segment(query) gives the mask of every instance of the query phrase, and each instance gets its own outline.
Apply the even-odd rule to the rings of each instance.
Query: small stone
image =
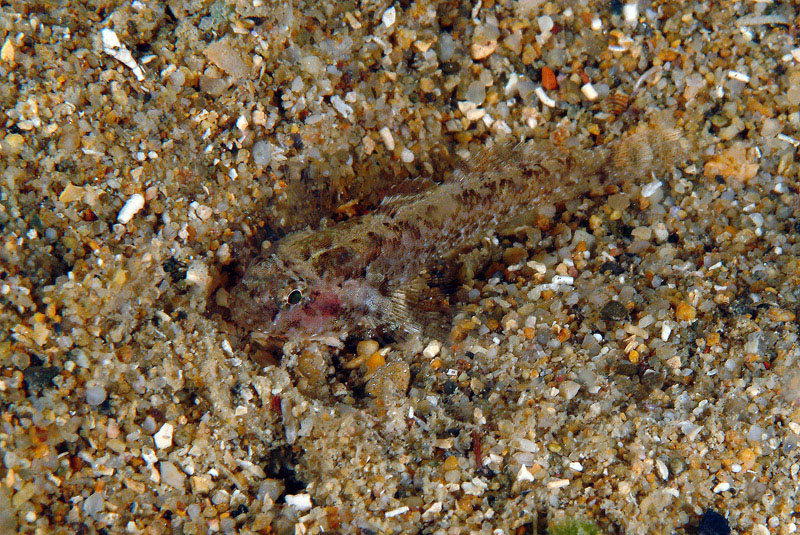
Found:
[[[310,75],[314,77],[318,77],[323,73],[324,66],[321,60],[317,57],[313,55],[309,55],[301,58],[300,65],[301,69]]]
[[[762,331],[756,331],[749,334],[748,339],[744,346],[744,352],[748,354],[763,355],[766,350],[766,337]]]
[[[728,491],[731,487],[730,483],[726,482],[721,482],[714,487],[713,490],[714,493],[717,494]]]
[[[704,166],[704,175],[708,178],[713,178],[719,174],[724,178],[733,178],[746,183],[756,175],[760,167],[758,163],[750,161],[749,155],[742,144],[737,144],[711,158]]]
[[[309,494],[299,494],[293,495],[287,494],[285,497],[285,501],[287,505],[292,506],[301,511],[309,511],[312,507],[312,503],[311,498]]]
[[[600,315],[603,320],[610,321],[617,321],[622,320],[628,317],[628,309],[618,301],[609,301],[601,310]]]
[[[201,260],[197,260],[186,270],[186,281],[191,284],[195,285],[206,290],[210,289],[213,279],[206,264]]]
[[[675,315],[677,320],[682,321],[694,321],[696,317],[696,309],[684,301],[680,301],[676,307]]]
[[[701,518],[697,531],[698,535],[730,535],[731,531],[727,520],[720,514],[708,508]]]
[[[684,422],[681,426],[681,430],[686,436],[688,440],[693,441],[704,427],[700,425],[694,424],[690,422]]]
[[[53,386],[52,380],[61,373],[61,368],[52,366],[29,366],[23,372],[23,379],[28,389],[41,389],[46,387]]]
[[[380,367],[369,380],[365,388],[366,393],[374,397],[382,399],[397,397],[403,397],[407,391],[410,381],[410,369],[408,364],[403,361],[394,361],[386,364]]]
[[[2,143],[2,147],[5,152],[12,155],[16,155],[20,153],[24,147],[25,141],[24,137],[20,134],[16,133],[12,133],[5,136]]]
[[[437,341],[438,340],[433,340],[427,345],[423,351],[423,355],[427,358],[431,359],[437,356],[440,351],[442,346],[441,342]]]
[[[101,386],[94,386],[86,389],[86,401],[88,405],[93,406],[98,406],[106,400],[107,394],[106,390]]]
[[[382,18],[382,22],[387,28],[391,28],[394,24],[396,20],[396,10],[394,6],[392,6],[384,11]]]
[[[466,100],[476,105],[476,106],[480,106],[484,102],[486,95],[486,87],[482,82],[478,81],[473,81],[469,86],[466,93]]]
[[[471,55],[473,59],[478,60],[484,59],[494,53],[497,48],[498,44],[497,40],[500,34],[499,29],[491,25],[483,25],[477,27],[473,35],[473,39],[471,45]]]
[[[206,47],[203,53],[211,62],[231,76],[236,79],[244,77],[249,73],[249,67],[237,50],[224,41],[217,41]]]
[[[521,465],[516,477],[518,482],[529,481],[533,481],[534,479],[533,475],[530,472],[525,466],[526,465]]]
[[[11,37],[10,35],[6,37],[3,45],[0,49],[0,60],[1,60],[7,63],[13,63],[15,58],[15,52],[13,44],[11,41]]]
[[[174,488],[182,490],[184,486],[186,475],[175,466],[172,462],[166,461],[162,461],[160,464],[161,481],[166,484]]]
[[[58,198],[59,201],[65,203],[70,203],[81,199],[85,191],[83,187],[76,186],[70,182],[64,189],[61,193]]]
[[[82,508],[86,514],[93,517],[104,510],[104,500],[102,492],[95,492],[84,500]]]
[[[392,133],[388,127],[384,126],[379,130],[379,134],[385,145],[389,151],[393,151],[395,147],[395,142]]]
[[[256,165],[264,166],[269,165],[271,160],[272,148],[271,144],[265,141],[259,141],[254,144],[251,152],[253,157],[253,160]]]
[[[550,67],[544,66],[541,70],[541,79],[542,85],[545,89],[549,91],[556,90],[558,87],[556,76],[554,72]]]
[[[368,356],[378,351],[379,349],[379,342],[372,340],[363,340],[358,342],[356,347],[357,355],[362,356]]]
[[[577,394],[580,389],[580,385],[576,382],[567,380],[563,382],[560,386],[561,392],[565,399],[570,400],[574,398]]]
[[[669,473],[668,469],[665,463],[660,459],[656,459],[655,463],[656,469],[661,479],[666,480],[668,479]]]
[[[153,437],[155,445],[157,449],[165,449],[171,447],[172,443],[174,429],[173,425],[169,423],[165,423]]]
[[[120,211],[117,217],[117,221],[122,224],[127,224],[144,206],[145,200],[143,196],[137,193],[131,196]]]

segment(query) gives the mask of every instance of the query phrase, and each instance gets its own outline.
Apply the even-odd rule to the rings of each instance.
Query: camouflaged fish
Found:
[[[574,198],[596,189],[665,170],[673,165],[680,150],[677,130],[643,127],[623,139],[588,150],[565,149],[546,142],[502,143],[483,152],[446,182],[418,194],[386,199],[376,211],[325,229],[301,231],[287,235],[251,264],[232,294],[232,314],[234,321],[262,339],[282,341],[314,340],[337,346],[349,334],[361,329],[380,329],[402,333],[419,332],[423,326],[414,310],[425,287],[423,273],[437,263],[450,261],[504,224],[542,204],[553,204]]]

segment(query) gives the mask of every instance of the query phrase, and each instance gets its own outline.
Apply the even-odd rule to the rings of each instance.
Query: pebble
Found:
[[[517,481],[522,482],[529,481],[533,481],[534,477],[526,467],[525,465],[521,465],[516,477]]]
[[[576,382],[567,380],[562,383],[560,387],[562,395],[568,400],[572,400],[577,394],[580,389],[580,385]]]
[[[441,342],[436,340],[432,340],[423,350],[423,354],[426,358],[431,359],[437,356],[440,351],[442,346]]]
[[[164,449],[168,448],[172,446],[173,434],[174,429],[173,425],[169,423],[165,423],[153,437],[155,445],[157,449]]]
[[[628,317],[628,309],[618,301],[609,301],[603,307],[600,312],[600,316],[603,320],[610,321],[619,321]]]
[[[117,217],[117,221],[122,224],[126,224],[144,207],[145,201],[143,195],[137,193],[131,196],[122,207]]]
[[[558,85],[555,73],[550,67],[544,66],[541,71],[541,75],[542,85],[545,90],[552,91],[558,89]]]
[[[486,87],[482,82],[478,81],[473,81],[468,87],[466,94],[466,100],[478,106],[480,106],[484,101],[486,97]]]
[[[295,508],[302,512],[307,511],[311,509],[313,505],[309,494],[303,493],[305,494],[295,494],[297,495],[287,494],[285,497],[285,501],[287,505]]]
[[[160,476],[163,483],[180,490],[183,490],[186,477],[186,474],[179,470],[171,461],[161,461],[159,466]]]
[[[265,166],[270,163],[272,151],[271,144],[265,141],[257,141],[253,146],[251,152],[255,165]]]
[[[393,151],[395,147],[395,142],[392,133],[388,127],[384,126],[379,130],[379,134],[384,143],[388,150]]]
[[[696,318],[696,311],[694,307],[684,301],[680,301],[676,307],[675,314],[676,319],[680,321],[694,321]]]
[[[396,10],[394,6],[392,6],[385,10],[382,17],[382,22],[385,27],[390,28],[393,26],[396,20]]]
[[[581,91],[587,100],[594,101],[599,97],[599,93],[591,83],[587,83],[581,86]]]
[[[86,401],[88,405],[93,406],[98,406],[103,403],[106,399],[107,393],[104,387],[100,386],[94,386],[86,389]]]
[[[99,513],[104,510],[104,497],[102,492],[94,492],[85,499],[82,506],[84,512],[88,515],[94,517]]]
[[[249,73],[249,66],[239,52],[226,41],[221,40],[210,44],[203,50],[203,54],[218,67],[234,78],[238,79],[246,77]]]
[[[697,531],[698,535],[730,535],[731,531],[727,519],[720,514],[713,510],[709,509],[702,515]]]

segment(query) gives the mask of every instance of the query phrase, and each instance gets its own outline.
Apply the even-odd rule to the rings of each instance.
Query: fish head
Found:
[[[232,292],[231,307],[232,318],[239,325],[263,338],[285,340],[309,339],[328,340],[341,339],[346,333],[352,307],[352,298],[341,285],[321,275],[311,274],[301,266],[295,266],[274,254],[259,259],[249,267],[244,277]]]

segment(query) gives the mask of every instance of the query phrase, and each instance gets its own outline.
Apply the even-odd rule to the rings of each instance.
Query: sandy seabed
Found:
[[[558,2],[491,0],[469,4],[458,2],[87,1],[0,2],[0,532],[31,534],[379,533],[492,534],[545,533],[562,519],[581,519],[606,534],[693,533],[709,508],[725,517],[734,534],[794,534],[800,514],[800,358],[798,344],[800,77],[797,6],[790,2]],[[634,177],[620,188],[535,208],[530,219],[496,233],[490,266],[466,276],[442,337],[396,343],[355,339],[331,354],[271,354],[230,321],[230,289],[250,257],[289,231],[359,216],[418,176],[443,181],[464,161],[501,138],[538,139],[565,147],[587,148],[613,140],[657,114],[666,115],[683,134],[688,157],[662,176]],[[707,516],[699,533],[726,533]]]

